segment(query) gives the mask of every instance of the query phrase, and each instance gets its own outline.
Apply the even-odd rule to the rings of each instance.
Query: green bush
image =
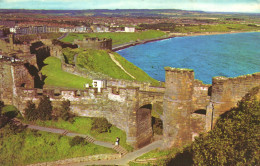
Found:
[[[68,100],[64,101],[63,101],[61,106],[60,113],[59,117],[60,117],[65,121],[73,122],[73,118],[76,116],[70,112],[70,101]]]
[[[87,144],[87,142],[84,138],[79,136],[75,136],[74,138],[73,136],[73,140],[72,138],[69,143],[71,147],[74,146],[78,145],[82,145],[82,146]]]
[[[4,106],[4,102],[2,101],[0,101],[0,117],[2,114],[2,109]]]
[[[52,108],[53,108],[51,103],[50,98],[44,95],[44,96],[40,98],[40,101],[38,106],[37,109],[38,118],[41,120],[50,120],[52,117]]]
[[[112,125],[113,124],[111,124],[106,120],[108,119],[102,118],[93,118],[91,130],[94,130],[98,132],[99,133],[107,132],[111,130],[110,129]]]
[[[25,111],[25,114],[24,115],[26,120],[33,121],[38,119],[38,112],[36,111],[36,107],[34,103],[31,101],[27,101],[26,107],[24,111]]]
[[[255,94],[260,92],[260,87],[254,89],[248,94],[239,102],[237,107],[232,109],[221,116],[221,117],[217,122],[213,130],[208,133],[209,134],[204,134],[197,138],[196,139],[192,146],[194,164],[197,165],[259,165],[260,159],[260,101],[256,99]]]

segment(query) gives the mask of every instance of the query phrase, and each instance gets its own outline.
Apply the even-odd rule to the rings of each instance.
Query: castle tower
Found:
[[[192,107],[192,98],[194,82],[194,74],[193,70],[185,69],[178,69],[169,67],[165,67],[166,74],[165,81],[166,90],[164,95],[163,110],[163,129],[164,143],[164,147],[167,148],[174,146],[182,146],[192,141],[191,128],[191,124],[190,119]]]

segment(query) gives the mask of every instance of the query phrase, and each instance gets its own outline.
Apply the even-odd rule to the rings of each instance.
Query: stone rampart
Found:
[[[194,74],[193,70],[185,69],[178,69],[167,67],[165,68],[166,74],[165,78],[166,82],[165,81],[166,90],[164,95],[163,110],[163,127],[164,145],[168,147],[175,146],[181,146],[189,143],[192,137],[191,132],[190,116],[192,109],[192,98],[194,83]]]
[[[91,38],[84,38],[82,41],[77,39],[74,39],[74,43],[72,44],[77,44],[79,47],[89,49],[105,49],[112,50],[112,39],[108,39],[104,38],[105,39]]]
[[[242,76],[234,78],[218,77],[213,78],[213,85],[206,85],[199,81],[194,79],[194,74],[192,70],[186,69],[179,69],[166,67],[166,88],[163,101],[164,109],[163,121],[164,125],[164,139],[165,147],[178,146],[182,146],[192,141],[200,133],[210,130],[214,125],[218,117],[236,105],[238,101],[242,99],[243,96],[253,88],[260,85],[260,73]]]
[[[252,74],[236,77],[237,78],[216,77],[213,78],[212,89],[211,103],[213,111],[213,126],[219,116],[220,115],[227,111],[231,108],[236,106],[237,102],[242,99],[243,96],[252,88],[260,85],[260,73],[254,73],[256,74]]]
[[[21,54],[30,53],[30,45],[28,44],[19,44],[9,43],[3,40],[0,40],[0,50],[7,55],[13,52],[17,52]]]
[[[117,94],[113,94],[113,87],[106,87],[101,90],[101,93],[98,93],[96,88],[88,88],[84,90],[73,90],[51,89],[33,89],[19,88],[18,92],[19,100],[20,102],[16,105],[20,110],[24,110],[27,101],[31,100],[38,104],[41,95],[48,95],[54,107],[60,107],[62,101],[66,100],[70,100],[71,104],[71,108],[74,113],[80,116],[95,117],[105,117],[108,121],[122,130],[126,131],[127,137],[127,142],[131,144],[135,147],[140,147],[137,137],[139,139],[141,134],[137,127],[145,128],[151,134],[140,137],[143,139],[147,136],[146,140],[150,140],[152,135],[152,131],[151,124],[147,124],[140,126],[136,125],[143,120],[151,119],[151,115],[149,113],[144,115],[137,110],[141,107],[139,103],[139,88],[130,87],[124,88],[119,88]],[[141,115],[139,117],[139,112]]]

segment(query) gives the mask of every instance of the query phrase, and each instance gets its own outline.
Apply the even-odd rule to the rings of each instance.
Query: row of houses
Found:
[[[93,25],[90,27],[83,26],[71,27],[59,27],[41,26],[35,26],[21,27],[17,26],[10,28],[10,32],[13,33],[21,35],[33,34],[44,33],[57,32],[66,33],[71,32],[78,33],[97,32],[109,32],[114,31],[112,29],[110,30],[110,27],[105,26]],[[135,32],[135,28],[133,27],[126,27],[123,29],[117,29],[116,32]]]

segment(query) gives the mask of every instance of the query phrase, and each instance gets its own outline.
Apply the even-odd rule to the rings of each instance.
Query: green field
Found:
[[[130,145],[126,144],[126,133],[123,131],[114,126],[111,127],[111,131],[110,132],[100,133],[95,132],[97,131],[91,130],[92,118],[84,117],[75,117],[73,123],[68,122],[60,119],[57,121],[49,120],[51,121],[36,121],[37,124],[43,126],[59,128],[78,133],[90,135],[98,140],[103,141],[114,143],[116,139],[116,137],[119,137],[120,139],[120,145],[130,151],[132,150],[132,147]]]
[[[223,32],[240,31],[246,31],[244,32],[251,31],[258,31],[260,30],[260,26],[253,26],[249,24],[217,24],[215,25],[199,25],[181,26],[176,26],[174,32],[186,33],[193,32]]]
[[[111,149],[99,146],[93,144],[81,145],[70,146],[69,142],[72,138],[55,134],[48,133],[40,131],[28,130],[22,131],[21,133],[11,134],[10,128],[9,130],[7,125],[6,127],[0,129],[0,165],[6,165],[4,166],[15,165],[25,165],[33,163],[52,161],[69,158],[84,156],[99,154],[111,153],[115,153],[115,151]]]
[[[43,62],[47,65],[42,68],[41,72],[48,77],[45,80],[45,86],[50,87],[59,87],[64,88],[62,87],[71,88],[84,89],[84,84],[93,82],[89,79],[88,79],[81,77],[65,72],[61,69],[61,60],[55,57],[49,57]]]
[[[103,33],[84,33],[86,34],[71,33],[66,37],[61,40],[64,42],[72,42],[75,40],[73,39],[78,39],[82,40],[83,38],[90,37],[109,38],[111,38],[113,42],[113,46],[116,45],[122,44],[134,41],[139,40],[151,39],[161,37],[165,35],[166,35],[166,33],[161,31],[153,30],[149,30],[147,31],[137,32],[131,33],[119,32],[111,33],[113,32]]]

